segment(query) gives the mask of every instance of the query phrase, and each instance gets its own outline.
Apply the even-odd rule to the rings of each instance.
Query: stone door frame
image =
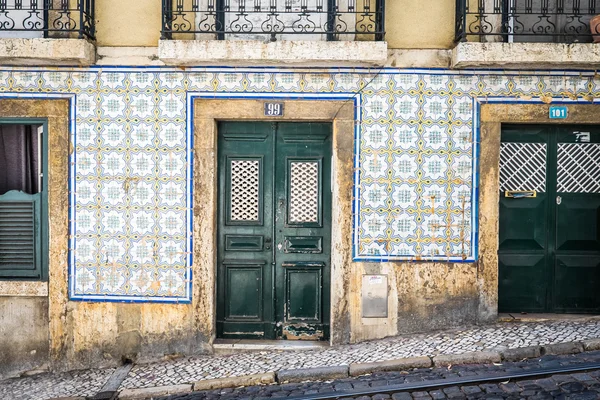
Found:
[[[212,343],[216,336],[216,293],[218,189],[217,184],[218,173],[217,168],[217,123],[221,121],[330,122],[333,126],[333,142],[332,147],[333,159],[332,226],[331,287],[330,291],[331,305],[331,325],[330,344],[345,343],[350,330],[348,295],[351,277],[352,253],[352,195],[354,180],[355,99],[309,100],[276,100],[284,103],[285,116],[276,118],[264,116],[264,100],[249,99],[196,98],[192,101],[193,117],[193,228],[192,301],[199,334]]]
[[[499,232],[499,174],[501,131],[502,124],[544,124],[548,125],[557,124],[567,125],[578,124],[587,124],[600,125],[600,108],[598,104],[589,103],[585,104],[572,102],[566,102],[562,99],[554,99],[555,103],[563,103],[568,106],[568,118],[559,120],[549,118],[549,109],[553,104],[545,104],[540,101],[518,102],[510,102],[505,99],[499,99],[492,102],[481,98],[481,103],[474,104],[479,118],[475,118],[473,123],[479,123],[477,135],[480,139],[479,148],[479,214],[479,255],[477,265],[479,275],[484,277],[482,286],[479,288],[481,301],[480,310],[484,314],[497,315],[498,305],[498,264]]]

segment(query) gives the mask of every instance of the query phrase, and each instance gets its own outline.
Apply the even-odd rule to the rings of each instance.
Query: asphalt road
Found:
[[[470,376],[482,376],[506,372],[516,372],[541,368],[549,368],[561,366],[569,366],[589,362],[600,362],[600,352],[589,352],[576,355],[558,356],[545,356],[540,358],[511,363],[504,363],[496,365],[469,365],[451,366],[447,368],[436,368],[418,369],[410,371],[380,373],[326,382],[291,383],[217,390],[165,397],[160,400],[242,399],[283,398],[294,396],[307,396],[312,394],[337,392],[345,399],[374,400],[390,399],[394,400],[461,399],[487,399],[491,400],[512,399],[530,399],[534,400],[551,399],[590,400],[600,399],[600,370],[583,373],[559,374],[532,379],[526,379],[495,383],[487,383],[453,386],[432,390],[425,390],[384,394],[374,394],[367,396],[343,396],[343,392],[355,389],[384,389],[388,386],[412,382],[424,382],[432,380],[445,379],[451,380],[456,378]]]

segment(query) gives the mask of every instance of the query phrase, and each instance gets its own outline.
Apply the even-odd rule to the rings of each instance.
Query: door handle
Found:
[[[559,205],[562,203],[562,198],[561,196],[557,196],[556,199],[556,204]]]
[[[271,248],[272,243],[272,239],[270,238],[266,238],[265,241],[265,248],[266,250],[270,250]]]

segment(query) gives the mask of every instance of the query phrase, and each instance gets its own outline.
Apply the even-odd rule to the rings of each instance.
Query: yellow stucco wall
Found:
[[[455,0],[386,0],[386,38],[389,48],[451,48],[453,44],[455,13]]]
[[[454,34],[455,0],[386,0],[386,39],[390,48],[452,48]],[[161,0],[139,0],[133,1],[111,0],[96,1],[97,42],[98,46],[157,46],[160,37],[161,17]]]
[[[96,2],[96,14],[97,46],[157,46],[160,37],[161,21],[161,0],[137,0],[133,1],[115,0],[104,0]]]

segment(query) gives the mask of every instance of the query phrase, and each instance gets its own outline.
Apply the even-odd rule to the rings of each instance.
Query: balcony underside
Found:
[[[452,68],[485,68],[518,69],[586,69],[595,70],[600,68],[600,44],[588,43],[565,44],[559,43],[490,43],[460,42],[452,51]]]
[[[327,66],[347,66],[368,65],[379,66],[384,65],[387,59],[387,42],[359,41],[288,41],[267,42],[250,40],[161,40],[159,44],[159,59],[168,65],[186,66],[195,65],[277,65],[285,64],[294,65]]]
[[[45,65],[52,66],[56,65],[83,66],[93,65],[96,60],[96,55],[95,46],[87,40],[83,39],[72,39],[18,38],[0,38],[0,64],[7,65]]]

